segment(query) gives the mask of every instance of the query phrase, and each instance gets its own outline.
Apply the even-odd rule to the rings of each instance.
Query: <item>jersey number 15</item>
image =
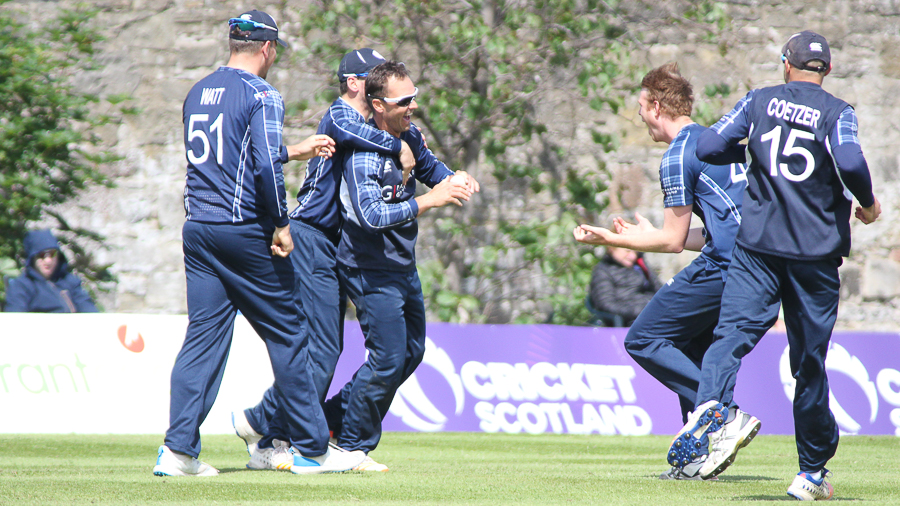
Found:
[[[800,174],[794,174],[789,170],[788,163],[777,163],[778,155],[778,150],[781,140],[782,126],[779,125],[774,128],[760,137],[761,142],[771,142],[769,153],[769,162],[770,176],[776,177],[780,168],[781,174],[787,179],[794,182],[798,182],[806,180],[812,173],[815,167],[815,160],[813,155],[809,150],[794,144],[798,139],[815,140],[815,134],[801,130],[789,129],[789,133],[783,150],[781,154],[787,157],[794,155],[800,155],[805,159],[806,165],[805,170]]]
[[[209,137],[214,133],[216,134],[216,162],[222,166],[223,152],[223,135],[222,131],[223,121],[223,115],[221,112],[216,119],[210,124],[208,129],[209,135],[202,125],[194,125],[197,123],[207,123],[209,120],[209,114],[193,114],[189,116],[188,131],[188,144],[190,145],[195,139],[199,139],[203,145],[203,149],[200,154],[196,154],[192,147],[187,150],[187,157],[190,162],[195,165],[203,164],[208,159],[211,149]]]

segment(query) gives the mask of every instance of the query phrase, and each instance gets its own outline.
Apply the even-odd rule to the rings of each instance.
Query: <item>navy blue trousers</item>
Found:
[[[275,397],[283,409],[280,421],[286,432],[286,439],[306,456],[317,456],[325,453],[328,441],[328,430],[310,372],[305,323],[294,302],[294,271],[288,259],[271,256],[269,248],[274,228],[270,223],[224,224],[209,224],[187,221],[183,227],[183,246],[187,283],[188,325],[184,344],[176,359],[171,378],[170,423],[164,443],[171,449],[197,457],[201,450],[199,428],[214,403],[221,381],[231,344],[236,314],[239,310],[266,344],[275,377]]]
[[[368,356],[366,361],[337,395],[328,400],[325,405],[325,412],[338,440],[338,445],[347,450],[361,450],[367,453],[375,448],[380,440],[383,420],[399,387],[415,370],[423,359],[426,333],[424,299],[417,271],[401,272],[360,269],[339,265],[340,279],[347,294],[356,307],[356,314],[364,335]],[[334,426],[333,420],[340,420],[340,426]]]
[[[686,422],[688,413],[694,410],[701,374],[700,367],[704,354],[712,341],[713,331],[718,321],[725,281],[722,270],[701,255],[660,289],[632,324],[625,339],[625,348],[638,364],[668,388],[678,395],[682,412],[683,421]]]
[[[710,400],[716,400],[732,406],[735,382],[742,358],[752,350],[766,332],[778,319],[779,305],[783,305],[791,371],[796,383],[793,405],[793,413],[800,471],[817,473],[835,455],[839,438],[839,431],[829,406],[829,386],[824,364],[838,309],[840,281],[838,271],[842,258],[809,261],[793,260],[746,250],[739,245],[735,248],[722,301],[721,317],[715,332],[715,340],[703,358],[701,379],[697,400],[698,405]]]
[[[301,221],[292,219],[290,226],[295,247],[290,256],[296,278],[296,302],[299,309],[307,318],[309,330],[309,348],[310,370],[320,403],[324,401],[331,384],[336,365],[343,348],[342,333],[343,318],[336,260],[336,244],[321,231]],[[244,412],[251,426],[259,433],[268,436],[259,442],[261,447],[270,447],[274,432],[281,432],[281,428],[271,429],[270,424],[278,408],[277,398],[273,387],[266,391],[260,403]]]

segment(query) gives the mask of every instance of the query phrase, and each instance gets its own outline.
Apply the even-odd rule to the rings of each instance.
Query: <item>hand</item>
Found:
[[[399,154],[399,158],[402,168],[402,181],[405,185],[409,177],[416,164],[416,160],[412,151],[408,144],[404,141],[401,140],[401,150]]]
[[[329,158],[334,154],[335,148],[335,141],[330,137],[323,134],[316,134],[309,137],[297,144],[287,146],[289,158],[289,160],[306,160],[318,156],[325,158]]]
[[[284,227],[276,228],[274,233],[271,248],[271,252],[273,256],[286,257],[290,254],[294,247],[290,233],[290,226],[286,226]]]
[[[480,184],[470,175],[465,171],[459,170],[450,178],[456,181],[460,180],[458,176],[463,176],[466,180],[465,184],[465,188],[471,193],[480,192]]]
[[[586,244],[599,245],[608,245],[610,238],[614,233],[606,228],[589,226],[590,225],[581,224],[583,225],[576,226],[573,232],[575,240]]]
[[[442,207],[448,204],[452,203],[458,206],[463,206],[459,199],[468,201],[471,193],[466,187],[455,184],[451,182],[449,176],[436,185],[426,194],[415,198],[419,206],[419,214],[430,208]]]
[[[632,224],[620,217],[614,218],[614,224],[616,233],[625,235],[641,233],[657,230],[650,221],[638,213],[636,211],[635,216],[637,222],[636,224]]]
[[[880,203],[876,197],[872,206],[865,208],[858,206],[855,212],[856,217],[865,224],[869,224],[877,220],[881,213],[881,208]]]
[[[425,137],[424,133],[420,127],[416,126],[416,127],[419,131],[422,137],[423,144],[426,149],[428,149],[426,137]]]

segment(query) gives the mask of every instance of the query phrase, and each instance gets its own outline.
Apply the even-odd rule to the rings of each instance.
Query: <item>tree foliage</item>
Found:
[[[405,61],[421,94],[413,120],[424,130],[429,147],[451,168],[466,170],[482,182],[482,192],[462,209],[442,209],[424,216],[429,255],[420,255],[420,272],[430,315],[445,321],[480,322],[542,322],[582,324],[590,318],[582,304],[595,258],[592,252],[572,239],[575,224],[595,221],[607,204],[605,154],[616,147],[618,139],[606,121],[622,109],[626,97],[634,93],[645,68],[632,61],[631,54],[640,44],[641,34],[628,31],[630,19],[649,7],[649,3],[588,0],[331,0],[312,2],[297,14],[305,43],[295,54],[301,65],[331,77],[342,55],[356,47],[373,47],[392,59]],[[333,77],[324,82],[322,99],[335,97]]]
[[[107,122],[110,118],[91,115],[91,107],[98,99],[71,84],[74,76],[91,68],[95,45],[100,39],[97,30],[89,25],[93,13],[86,10],[62,10],[54,20],[47,20],[39,30],[30,29],[18,21],[16,10],[1,8],[0,13],[0,103],[0,272],[5,276],[17,275],[23,264],[23,239],[28,230],[44,220],[55,219],[59,239],[73,255],[70,262],[83,278],[93,282],[113,280],[107,266],[95,265],[84,244],[93,243],[102,244],[103,237],[91,231],[71,226],[60,212],[59,207],[90,185],[110,185],[98,167],[116,158],[98,148],[100,140],[90,132],[92,128]],[[0,301],[6,299],[0,284]]]

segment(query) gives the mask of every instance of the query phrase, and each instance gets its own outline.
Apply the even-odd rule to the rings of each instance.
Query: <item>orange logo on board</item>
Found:
[[[128,332],[126,324],[119,327],[117,332],[120,343],[131,352],[138,353],[142,352],[144,348],[144,342],[142,337],[139,333],[133,332]]]

